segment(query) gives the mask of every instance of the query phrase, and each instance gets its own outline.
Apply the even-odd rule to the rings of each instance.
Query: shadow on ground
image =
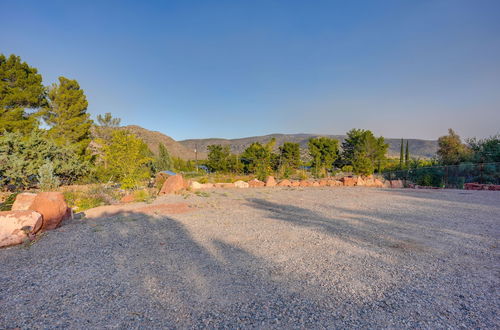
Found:
[[[93,219],[75,220],[55,231],[28,249],[15,248],[0,252],[0,328],[29,327],[127,328],[190,327],[395,327],[444,326],[450,324],[445,318],[433,317],[446,311],[434,303],[436,299],[428,287],[422,288],[417,280],[411,285],[405,282],[382,291],[378,296],[365,299],[332,294],[335,288],[334,284],[328,291],[314,282],[288,277],[277,265],[220,239],[211,240],[210,246],[202,245],[194,239],[182,222],[171,216],[154,215],[137,212],[126,212]],[[386,225],[361,212],[351,214],[361,223],[355,226],[341,218],[329,217],[304,208],[280,204],[262,199],[249,199],[246,206],[269,213],[268,217],[298,226],[319,230],[353,245],[367,248],[398,249],[400,243],[408,239],[406,231],[394,231],[382,238],[373,233],[374,227]],[[469,325],[477,324],[472,311],[464,311],[460,314],[447,313]]]

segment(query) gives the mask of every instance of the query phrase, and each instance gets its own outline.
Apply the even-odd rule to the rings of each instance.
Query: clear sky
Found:
[[[122,118],[122,124],[134,124],[160,131],[177,139],[216,137],[232,138],[275,133],[307,133],[342,134],[352,128],[365,128],[387,137],[423,138],[434,139],[453,128],[464,137],[491,135],[500,132],[500,0],[444,0],[260,1],[88,1],[24,1],[0,0],[0,53],[18,55],[41,72],[47,85],[55,82],[60,75],[78,80],[89,100],[89,112],[93,115],[108,112]]]

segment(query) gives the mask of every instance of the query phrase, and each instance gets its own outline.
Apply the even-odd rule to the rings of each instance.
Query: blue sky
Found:
[[[276,133],[307,133],[342,134],[353,127],[370,129],[380,136],[435,139],[451,127],[464,137],[491,135],[500,132],[500,0],[475,0],[279,1],[1,1],[0,53],[18,55],[41,72],[47,85],[55,82],[60,75],[78,80],[89,100],[89,112],[94,116],[108,111],[121,118],[123,124],[134,124],[160,131],[177,139],[216,137],[231,138]]]

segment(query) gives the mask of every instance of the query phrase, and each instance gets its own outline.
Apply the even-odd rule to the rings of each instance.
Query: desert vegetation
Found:
[[[325,178],[339,173],[361,175],[390,173],[392,177],[402,178],[424,186],[442,186],[447,169],[442,166],[456,166],[458,174],[478,168],[477,164],[481,164],[481,174],[461,176],[460,184],[473,180],[488,183],[498,183],[498,163],[500,159],[500,137],[496,136],[481,140],[473,138],[463,142],[453,130],[438,139],[439,150],[433,159],[420,159],[411,157],[409,143],[401,140],[400,159],[387,157],[388,145],[383,137],[376,137],[370,130],[358,129],[350,130],[343,141],[324,136],[309,139],[307,150],[302,150],[297,142],[285,142],[277,148],[275,138],[264,143],[254,142],[240,153],[233,153],[228,145],[212,144],[207,147],[207,158],[195,160],[173,157],[164,144],[160,143],[155,147],[155,152],[136,134],[120,126],[120,119],[112,116],[110,112],[98,116],[94,122],[87,111],[88,103],[84,92],[76,80],[60,77],[58,83],[50,86],[44,86],[38,70],[14,55],[8,57],[0,55],[0,184],[4,190],[19,191],[29,189],[53,190],[59,187],[77,184],[102,184],[107,188],[118,185],[122,190],[139,190],[154,186],[152,180],[158,172],[165,171],[182,172],[187,178],[195,178],[200,182],[233,182],[238,180],[256,178],[263,180],[270,175],[283,179]]]

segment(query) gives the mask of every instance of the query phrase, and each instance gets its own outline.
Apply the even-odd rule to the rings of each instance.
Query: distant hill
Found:
[[[121,127],[122,129],[126,129],[137,136],[142,139],[155,154],[158,152],[158,147],[159,143],[163,143],[166,147],[170,154],[175,157],[179,157],[183,159],[195,159],[195,155],[194,150],[187,147],[168,136],[162,133],[155,131],[151,131],[136,125],[130,125]]]
[[[276,138],[276,149],[285,142],[292,142],[299,143],[303,151],[306,152],[308,140],[313,137],[326,136],[343,141],[346,135],[328,135],[306,134],[274,134],[234,139],[208,138],[210,139],[192,139],[177,141],[166,135],[157,131],[153,131],[134,125],[121,127],[132,132],[145,141],[145,142],[155,154],[158,150],[158,143],[163,143],[167,148],[172,156],[179,157],[183,159],[195,159],[195,147],[198,151],[198,158],[203,159],[207,157],[207,146],[213,144],[230,145],[232,152],[237,153],[242,153],[251,143],[256,142],[265,143],[271,140],[273,137]],[[416,139],[409,139],[410,153],[412,157],[429,158],[435,155],[437,148],[437,141]],[[400,145],[400,139],[385,139],[389,146],[389,157],[399,157]]]
[[[206,146],[214,144],[230,145],[233,153],[242,153],[251,143],[256,142],[265,143],[269,141],[274,137],[276,140],[276,149],[285,142],[292,142],[300,144],[301,149],[307,149],[307,143],[310,138],[321,136],[326,136],[343,141],[346,135],[328,135],[306,134],[269,134],[271,135],[249,137],[236,139],[222,139],[218,138],[202,139],[191,139],[179,141],[180,144],[193,151],[197,146],[199,158],[205,158],[207,154]],[[434,156],[437,150],[437,141],[416,139],[408,139],[410,152],[411,157],[430,158]],[[387,138],[385,139],[389,146],[388,156],[392,157],[399,157],[400,149],[400,139],[395,139]]]

